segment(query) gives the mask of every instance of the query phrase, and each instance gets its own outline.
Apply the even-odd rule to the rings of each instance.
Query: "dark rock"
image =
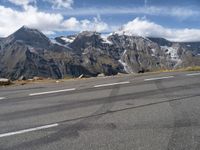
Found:
[[[80,77],[82,74],[85,77],[97,76],[100,74],[109,75],[115,75],[119,73],[142,73],[162,69],[171,69],[179,67],[194,65],[200,65],[200,60],[199,56],[200,52],[200,42],[187,42],[185,43],[171,42],[161,38],[147,38],[136,36],[121,35],[117,34],[112,34],[107,37],[103,37],[100,33],[85,31],[77,35],[67,36],[63,36],[55,38],[56,43],[51,42],[44,34],[37,30],[26,27],[22,27],[13,34],[5,38],[0,38],[0,76],[6,78],[15,80],[18,79],[32,79],[36,77],[59,79],[67,76],[74,77]]]

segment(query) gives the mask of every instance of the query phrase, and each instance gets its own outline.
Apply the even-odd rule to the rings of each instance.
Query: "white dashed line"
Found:
[[[122,82],[114,83],[105,84],[97,85],[93,86],[96,88],[99,87],[103,87],[116,85],[129,84],[131,82],[127,81],[126,82]]]
[[[195,76],[200,75],[200,73],[195,73],[191,74],[186,74],[186,76]]]
[[[0,138],[6,137],[10,136],[17,135],[30,132],[36,131],[44,129],[46,129],[58,126],[60,124],[54,123],[56,124],[47,125],[34,128],[27,129],[18,131],[12,132],[1,134],[0,133]]]
[[[30,96],[42,95],[49,94],[57,93],[64,92],[73,91],[77,89],[73,88],[71,89],[66,89],[54,91],[50,91],[46,92],[34,93],[28,95]]]
[[[0,97],[0,101],[1,100],[5,99],[5,97]]]
[[[165,79],[174,78],[174,76],[165,76],[167,77],[162,77],[154,78],[144,79],[144,81],[149,81],[160,80]]]

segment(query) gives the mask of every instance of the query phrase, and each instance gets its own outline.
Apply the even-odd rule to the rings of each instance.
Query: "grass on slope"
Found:
[[[191,66],[193,67],[189,67],[185,68],[185,71],[200,71],[200,66]]]
[[[200,66],[192,66],[190,67],[183,68],[175,69],[170,69],[172,70],[166,69],[162,69],[155,71],[158,72],[170,72],[183,71],[200,71]]]

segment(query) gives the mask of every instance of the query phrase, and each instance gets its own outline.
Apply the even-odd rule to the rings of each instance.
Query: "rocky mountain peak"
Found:
[[[20,42],[24,43],[25,44],[29,45],[33,47],[36,47],[45,48],[49,46],[51,42],[50,41],[48,37],[47,37],[41,32],[39,30],[30,28],[26,26],[24,26],[22,27],[14,33],[7,37],[5,42],[7,43]]]
[[[200,42],[192,43],[188,43],[171,42],[161,38],[148,38],[135,35],[121,34],[115,33],[103,35],[96,32],[84,31],[76,35],[66,36],[61,36],[51,40],[38,30],[29,28],[25,26],[23,26],[13,34],[6,38],[0,39],[0,77],[4,77],[12,79],[18,79],[21,77],[28,79],[36,76],[56,78],[62,78],[69,75],[75,77],[82,75],[87,76],[95,76],[102,73],[106,75],[113,75],[119,73],[137,73],[162,69],[171,69],[184,66],[196,65],[200,65]]]
[[[87,48],[88,47],[95,47],[101,45],[103,40],[101,37],[101,34],[96,32],[84,31],[82,32],[81,32],[69,46],[70,47],[76,51],[76,52],[81,53],[82,53],[83,49]]]
[[[16,32],[11,35],[12,37],[13,35],[16,39],[21,40],[23,40],[27,38],[24,36],[29,35],[32,37],[37,35],[38,36],[44,36],[43,33],[36,29],[33,29],[26,26],[22,26],[21,28],[16,31]]]
[[[161,46],[172,46],[173,43],[163,38],[155,37],[149,37],[147,38]]]
[[[100,33],[91,31],[84,31],[80,33],[79,36],[85,36],[89,37],[94,36],[100,36]]]

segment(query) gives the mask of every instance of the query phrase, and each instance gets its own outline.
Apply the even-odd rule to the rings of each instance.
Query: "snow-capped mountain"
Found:
[[[31,29],[27,27],[23,27],[14,33],[6,38],[0,38],[0,77],[4,77],[14,79],[24,78],[28,79],[37,76],[56,78],[63,78],[66,76],[71,76],[76,77],[82,75],[89,76],[96,76],[102,73],[106,75],[114,75],[118,73],[137,73],[162,69],[171,69],[184,66],[196,65],[200,65],[200,42],[192,43],[183,43],[171,42],[161,38],[151,38],[138,36],[130,34],[117,33],[117,32],[105,35],[95,32],[84,31],[76,35],[56,37],[55,39],[50,39],[36,29]]]

